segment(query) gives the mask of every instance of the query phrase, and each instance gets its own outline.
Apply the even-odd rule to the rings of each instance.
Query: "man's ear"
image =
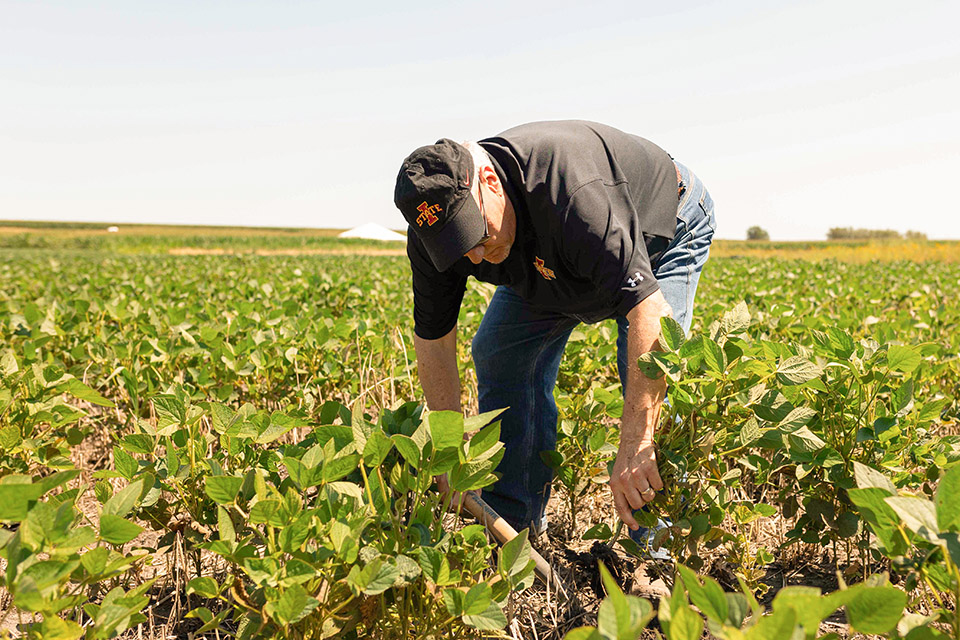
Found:
[[[488,189],[499,196],[503,196],[502,187],[497,172],[492,166],[486,165],[479,168],[479,179],[487,185]]]

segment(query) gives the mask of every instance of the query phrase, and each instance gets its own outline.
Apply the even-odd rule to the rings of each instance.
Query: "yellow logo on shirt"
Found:
[[[537,270],[545,279],[549,280],[556,279],[555,272],[551,269],[545,267],[544,260],[540,259],[541,258],[535,256],[534,265]]]

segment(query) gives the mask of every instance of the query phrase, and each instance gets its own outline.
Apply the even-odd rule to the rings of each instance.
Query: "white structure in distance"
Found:
[[[357,238],[387,241],[393,241],[406,242],[406,237],[381,225],[373,223],[367,223],[341,233],[338,237],[345,238]]]

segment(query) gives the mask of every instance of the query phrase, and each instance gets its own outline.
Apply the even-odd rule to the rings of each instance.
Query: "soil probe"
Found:
[[[470,493],[464,495],[463,506],[490,530],[501,545],[511,540],[517,536],[518,532],[508,523],[491,507],[479,497],[474,494]],[[557,586],[557,581],[551,565],[535,550],[531,548],[531,556],[535,562],[535,574],[545,585]]]

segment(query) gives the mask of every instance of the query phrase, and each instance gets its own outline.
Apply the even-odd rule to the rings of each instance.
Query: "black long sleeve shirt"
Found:
[[[677,204],[677,171],[670,156],[652,142],[601,124],[583,121],[555,121],[524,124],[479,142],[489,155],[516,213],[516,237],[508,258],[500,264],[482,262],[477,266],[464,257],[445,272],[437,272],[412,228],[408,234],[407,250],[413,273],[415,333],[424,339],[437,339],[449,332],[455,324],[469,275],[481,281],[508,286],[536,307],[592,322],[623,315],[659,288],[653,273],[655,262],[675,233]]]

